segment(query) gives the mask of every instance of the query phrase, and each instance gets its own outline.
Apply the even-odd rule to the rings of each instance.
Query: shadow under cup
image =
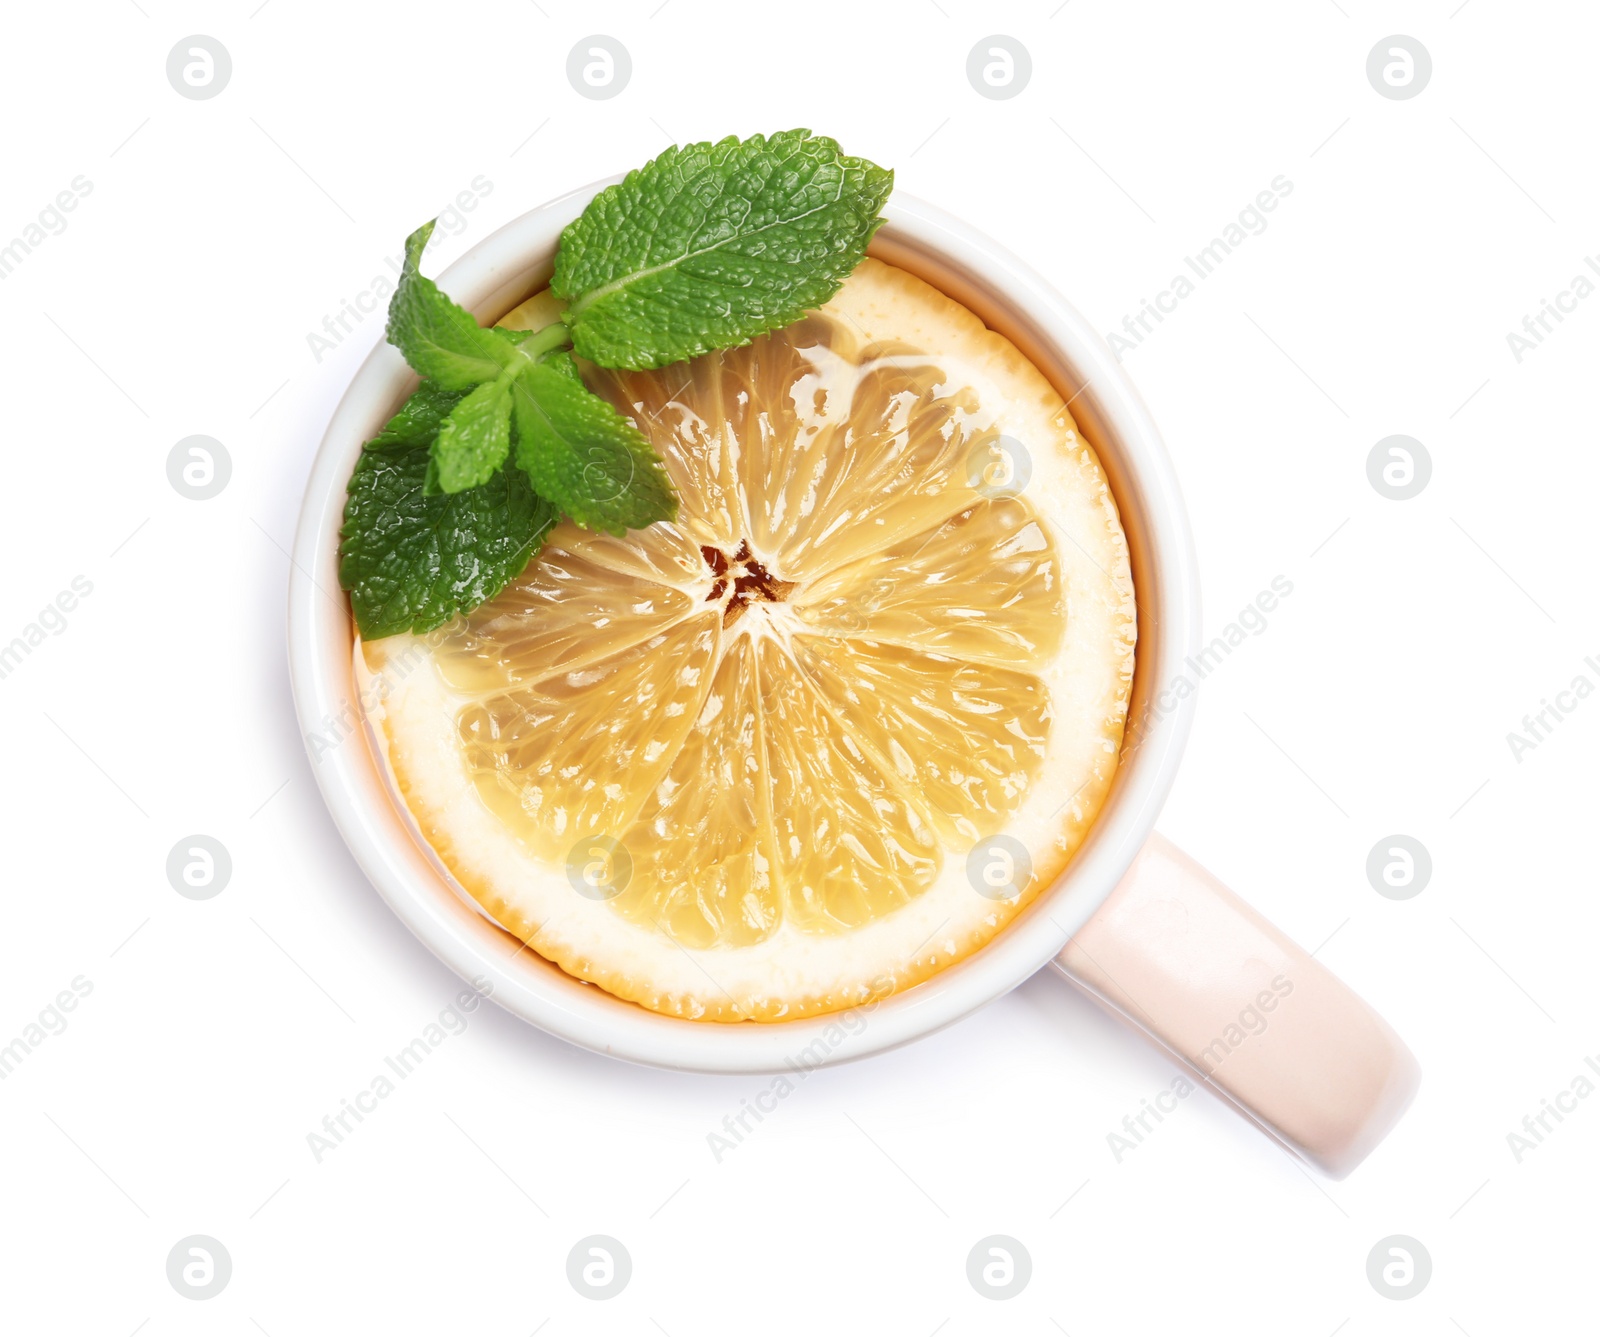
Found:
[[[1118,771],[1096,823],[1062,877],[981,950],[911,989],[857,1009],[847,1028],[834,1013],[790,1022],[718,1024],[682,1020],[651,1012],[568,975],[487,919],[458,887],[395,799],[365,731],[353,675],[354,629],[337,581],[337,545],[346,482],[363,442],[376,433],[417,382],[395,349],[381,344],[363,365],[336,411],[312,467],[291,565],[289,640],[294,695],[320,789],[357,861],[402,920],[449,966],[512,1012],[553,1034],[600,1053],[652,1065],[706,1072],[777,1072],[863,1058],[930,1034],[1010,990],[1047,964],[1110,895],[1145,843],[1167,792],[1189,727],[1192,701],[1156,709],[1158,685],[1175,681],[1198,636],[1198,603],[1188,529],[1172,470],[1148,411],[1095,331],[1036,273],[958,220],[896,192],[869,253],[935,285],[1015,343],[1060,392],[1108,476],[1128,539],[1137,598],[1138,641],[1128,727]],[[608,182],[600,182],[525,215],[493,234],[444,271],[439,282],[488,325],[548,284],[560,232]],[[312,745],[331,725],[339,742],[332,748]]]

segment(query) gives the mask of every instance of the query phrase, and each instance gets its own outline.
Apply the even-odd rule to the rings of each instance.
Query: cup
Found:
[[[1108,475],[1128,538],[1138,606],[1137,661],[1121,763],[1098,819],[1066,871],[987,946],[915,987],[852,1011],[780,1023],[705,1024],[657,1014],[573,978],[492,923],[454,882],[392,794],[365,725],[353,669],[353,626],[337,577],[338,536],[347,481],[364,441],[374,435],[416,384],[396,349],[382,344],[365,360],[331,419],[306,485],[290,569],[288,651],[298,716],[321,792],[354,857],[397,914],[445,963],[515,1014],[574,1044],[637,1063],[712,1073],[773,1073],[868,1057],[926,1036],[974,1012],[1048,966],[1166,1050],[1198,1082],[1228,1101],[1298,1156],[1335,1178],[1350,1172],[1401,1118],[1419,1083],[1418,1063],[1386,1023],[1331,973],[1153,830],[1189,733],[1195,699],[1170,692],[1200,641],[1195,557],[1177,482],[1157,429],[1135,389],[1091,325],[1028,266],[948,214],[896,191],[869,253],[926,279],[1012,340],[1060,391]],[[609,181],[601,181],[527,213],[484,240],[443,272],[441,285],[487,325],[548,283],[561,231]]]

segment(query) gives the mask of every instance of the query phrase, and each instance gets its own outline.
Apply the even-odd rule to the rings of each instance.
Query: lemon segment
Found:
[[[720,634],[715,616],[702,615],[685,620],[595,664],[555,674],[534,685],[486,694],[462,706],[455,719],[462,758],[481,795],[537,857],[562,862],[580,838],[623,831],[684,745],[710,685]]]
[[[1065,630],[1066,612],[1054,546],[1032,507],[1020,498],[1005,497],[972,505],[927,531],[890,543],[879,551],[808,583],[793,605],[798,616],[822,634],[863,635],[935,652],[1002,665],[1042,666],[1058,651]]]
[[[961,850],[1003,829],[1044,764],[1050,729],[1050,704],[1044,684],[1033,674],[858,640],[806,637],[795,641],[795,661],[821,700],[829,702],[848,735],[892,771],[898,784],[919,795],[943,846]]]
[[[783,915],[773,885],[772,826],[767,791],[762,782],[765,760],[761,727],[762,714],[753,641],[740,637],[723,657],[694,726],[662,780],[648,789],[645,806],[621,842],[633,855],[633,879],[614,904],[617,912],[643,927],[653,927],[686,948],[740,947],[764,940],[778,928]]]

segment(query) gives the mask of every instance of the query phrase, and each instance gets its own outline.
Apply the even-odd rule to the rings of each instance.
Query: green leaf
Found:
[[[516,346],[502,331],[481,327],[474,317],[419,272],[420,258],[435,224],[430,221],[407,238],[405,263],[388,311],[387,339],[399,349],[413,369],[446,390],[466,390],[495,377],[517,357]]]
[[[424,496],[423,486],[431,455],[426,444],[379,444],[376,440],[363,450],[350,481],[341,534],[340,583],[349,593],[362,637],[375,639],[405,631],[424,633],[492,598],[524,569],[558,519],[557,510],[534,493],[524,472],[509,461],[483,486],[451,495]]]
[[[463,397],[462,392],[444,390],[435,383],[425,380],[368,445],[372,447],[388,445],[427,445],[431,443],[447,415]]]
[[[564,350],[547,355],[541,363],[579,386],[585,385],[581,373],[569,352]]]
[[[662,466],[642,434],[606,401],[583,386],[569,355],[557,353],[543,362],[529,365],[514,381],[513,392],[517,463],[526,471],[538,493],[580,525],[618,535],[676,515],[676,499]]]
[[[482,384],[462,398],[440,425],[433,447],[434,481],[440,491],[452,494],[485,484],[504,462],[510,450],[511,393],[510,374],[503,374],[499,379]]]
[[[738,346],[827,302],[860,261],[881,219],[878,213],[893,186],[893,173],[862,159],[844,156],[834,140],[794,131],[673,148],[600,193],[562,235],[551,288],[570,303],[564,316],[578,354],[602,366],[636,369],[654,368],[716,349]]]

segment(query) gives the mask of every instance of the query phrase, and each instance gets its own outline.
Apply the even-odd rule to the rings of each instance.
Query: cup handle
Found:
[[[1419,1086],[1420,1066],[1399,1037],[1361,998],[1194,861],[1158,834],[1152,834],[1113,893],[1051,963],[1069,980],[1177,1058],[1194,1076],[1310,1164],[1337,1180],[1351,1172],[1400,1120]]]

